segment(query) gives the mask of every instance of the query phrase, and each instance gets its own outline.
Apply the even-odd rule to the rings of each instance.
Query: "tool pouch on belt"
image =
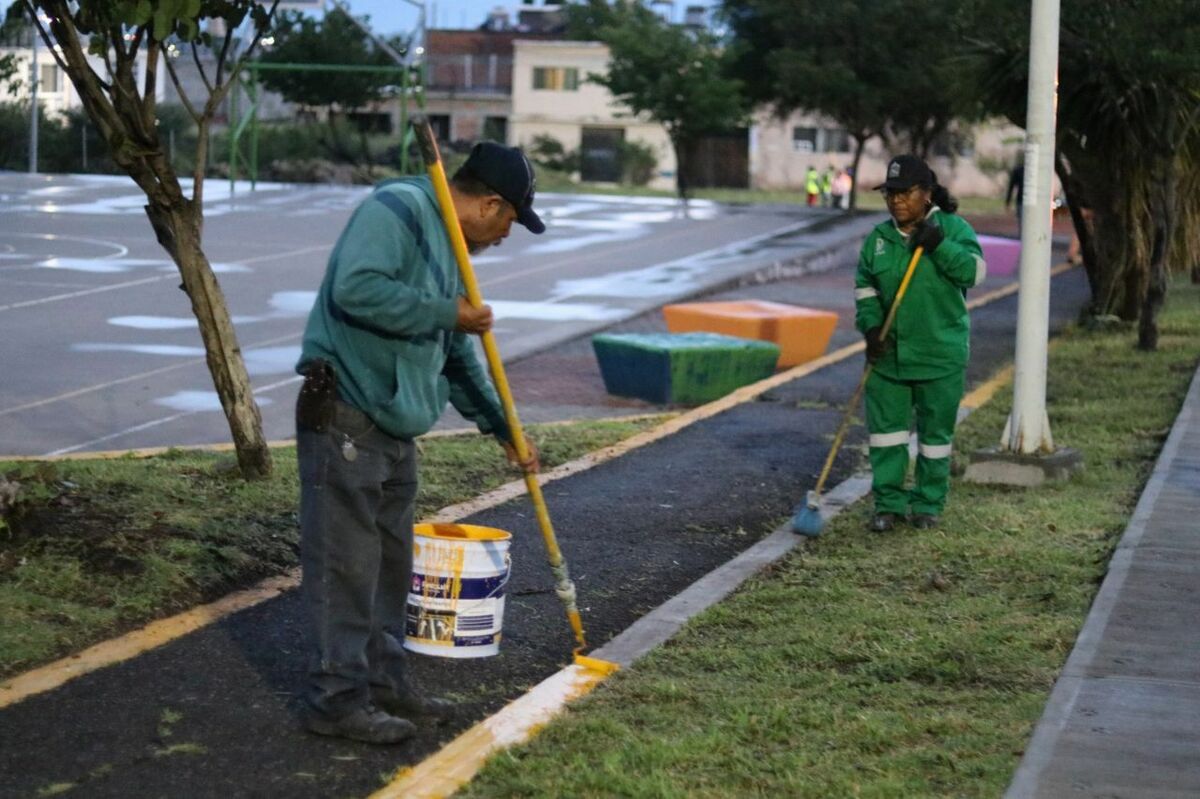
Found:
[[[336,396],[336,377],[332,365],[323,359],[315,359],[304,366],[303,373],[305,378],[298,397],[296,409],[296,418],[297,426],[316,432],[324,432],[328,430],[333,420]]]

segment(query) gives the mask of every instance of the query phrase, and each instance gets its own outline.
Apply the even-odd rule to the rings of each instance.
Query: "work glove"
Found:
[[[881,327],[877,326],[866,331],[865,335],[866,349],[866,356],[869,363],[874,364],[887,352],[888,346],[888,342],[884,339],[880,337]]]
[[[914,250],[919,246],[924,248],[925,254],[932,254],[944,239],[944,233],[938,224],[923,220],[916,227],[910,237],[910,244]]]

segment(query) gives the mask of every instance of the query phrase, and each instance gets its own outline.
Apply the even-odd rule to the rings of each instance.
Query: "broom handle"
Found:
[[[466,291],[468,301],[477,308],[484,304],[453,202],[444,168],[433,132],[426,117],[418,115],[413,117],[412,123],[425,166],[433,183],[442,217]],[[576,604],[574,584],[570,580],[555,534],[537,475],[526,471],[524,481],[533,504],[547,552],[548,560],[557,580],[556,591],[565,604],[568,618],[578,644],[578,652],[586,647],[581,617]],[[530,455],[494,335],[489,329],[480,336],[493,382],[500,398],[512,438],[512,444],[520,462],[528,461]]]
[[[863,392],[868,379],[873,369],[873,364],[868,362],[844,413],[814,490],[815,495],[820,494],[829,475],[835,458]],[[879,339],[884,340],[893,324],[899,307],[907,291],[917,264],[923,253],[923,247],[918,246],[913,253],[895,298],[880,330]]]

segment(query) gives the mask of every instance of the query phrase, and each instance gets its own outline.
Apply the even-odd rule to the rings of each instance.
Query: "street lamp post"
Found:
[[[38,45],[39,33],[36,28],[36,19],[33,24],[31,40],[32,44],[32,56],[30,72],[31,88],[31,100],[29,146],[29,159],[28,170],[30,174],[38,174],[38,116],[38,88],[40,76],[38,65]]]
[[[1060,0],[1032,0],[1024,173],[1019,276],[1019,291],[1013,405],[998,447],[973,453],[964,478],[976,482],[1032,486],[1068,476],[1082,466],[1079,453],[1069,448],[1055,450],[1046,409],[1046,388],[1049,315],[1052,218],[1051,192],[1055,155],[1055,128]]]

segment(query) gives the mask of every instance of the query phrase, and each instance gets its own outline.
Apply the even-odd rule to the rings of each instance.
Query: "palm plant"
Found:
[[[1059,94],[1056,161],[1081,242],[1092,293],[1089,314],[1113,314],[1138,323],[1140,349],[1153,350],[1158,345],[1157,317],[1166,295],[1168,271],[1194,265],[1198,258],[1195,188],[1200,165],[1192,145],[1200,123],[1200,35],[1189,20],[1186,0],[1070,0],[1064,4],[1059,57]],[[988,107],[1023,125],[1028,63],[1028,42],[1022,34],[1021,15],[988,0],[980,0],[978,10],[995,12],[1009,24],[989,26],[992,36],[975,40],[972,53],[977,83]],[[1090,229],[1079,209],[1091,208],[1094,220]]]

